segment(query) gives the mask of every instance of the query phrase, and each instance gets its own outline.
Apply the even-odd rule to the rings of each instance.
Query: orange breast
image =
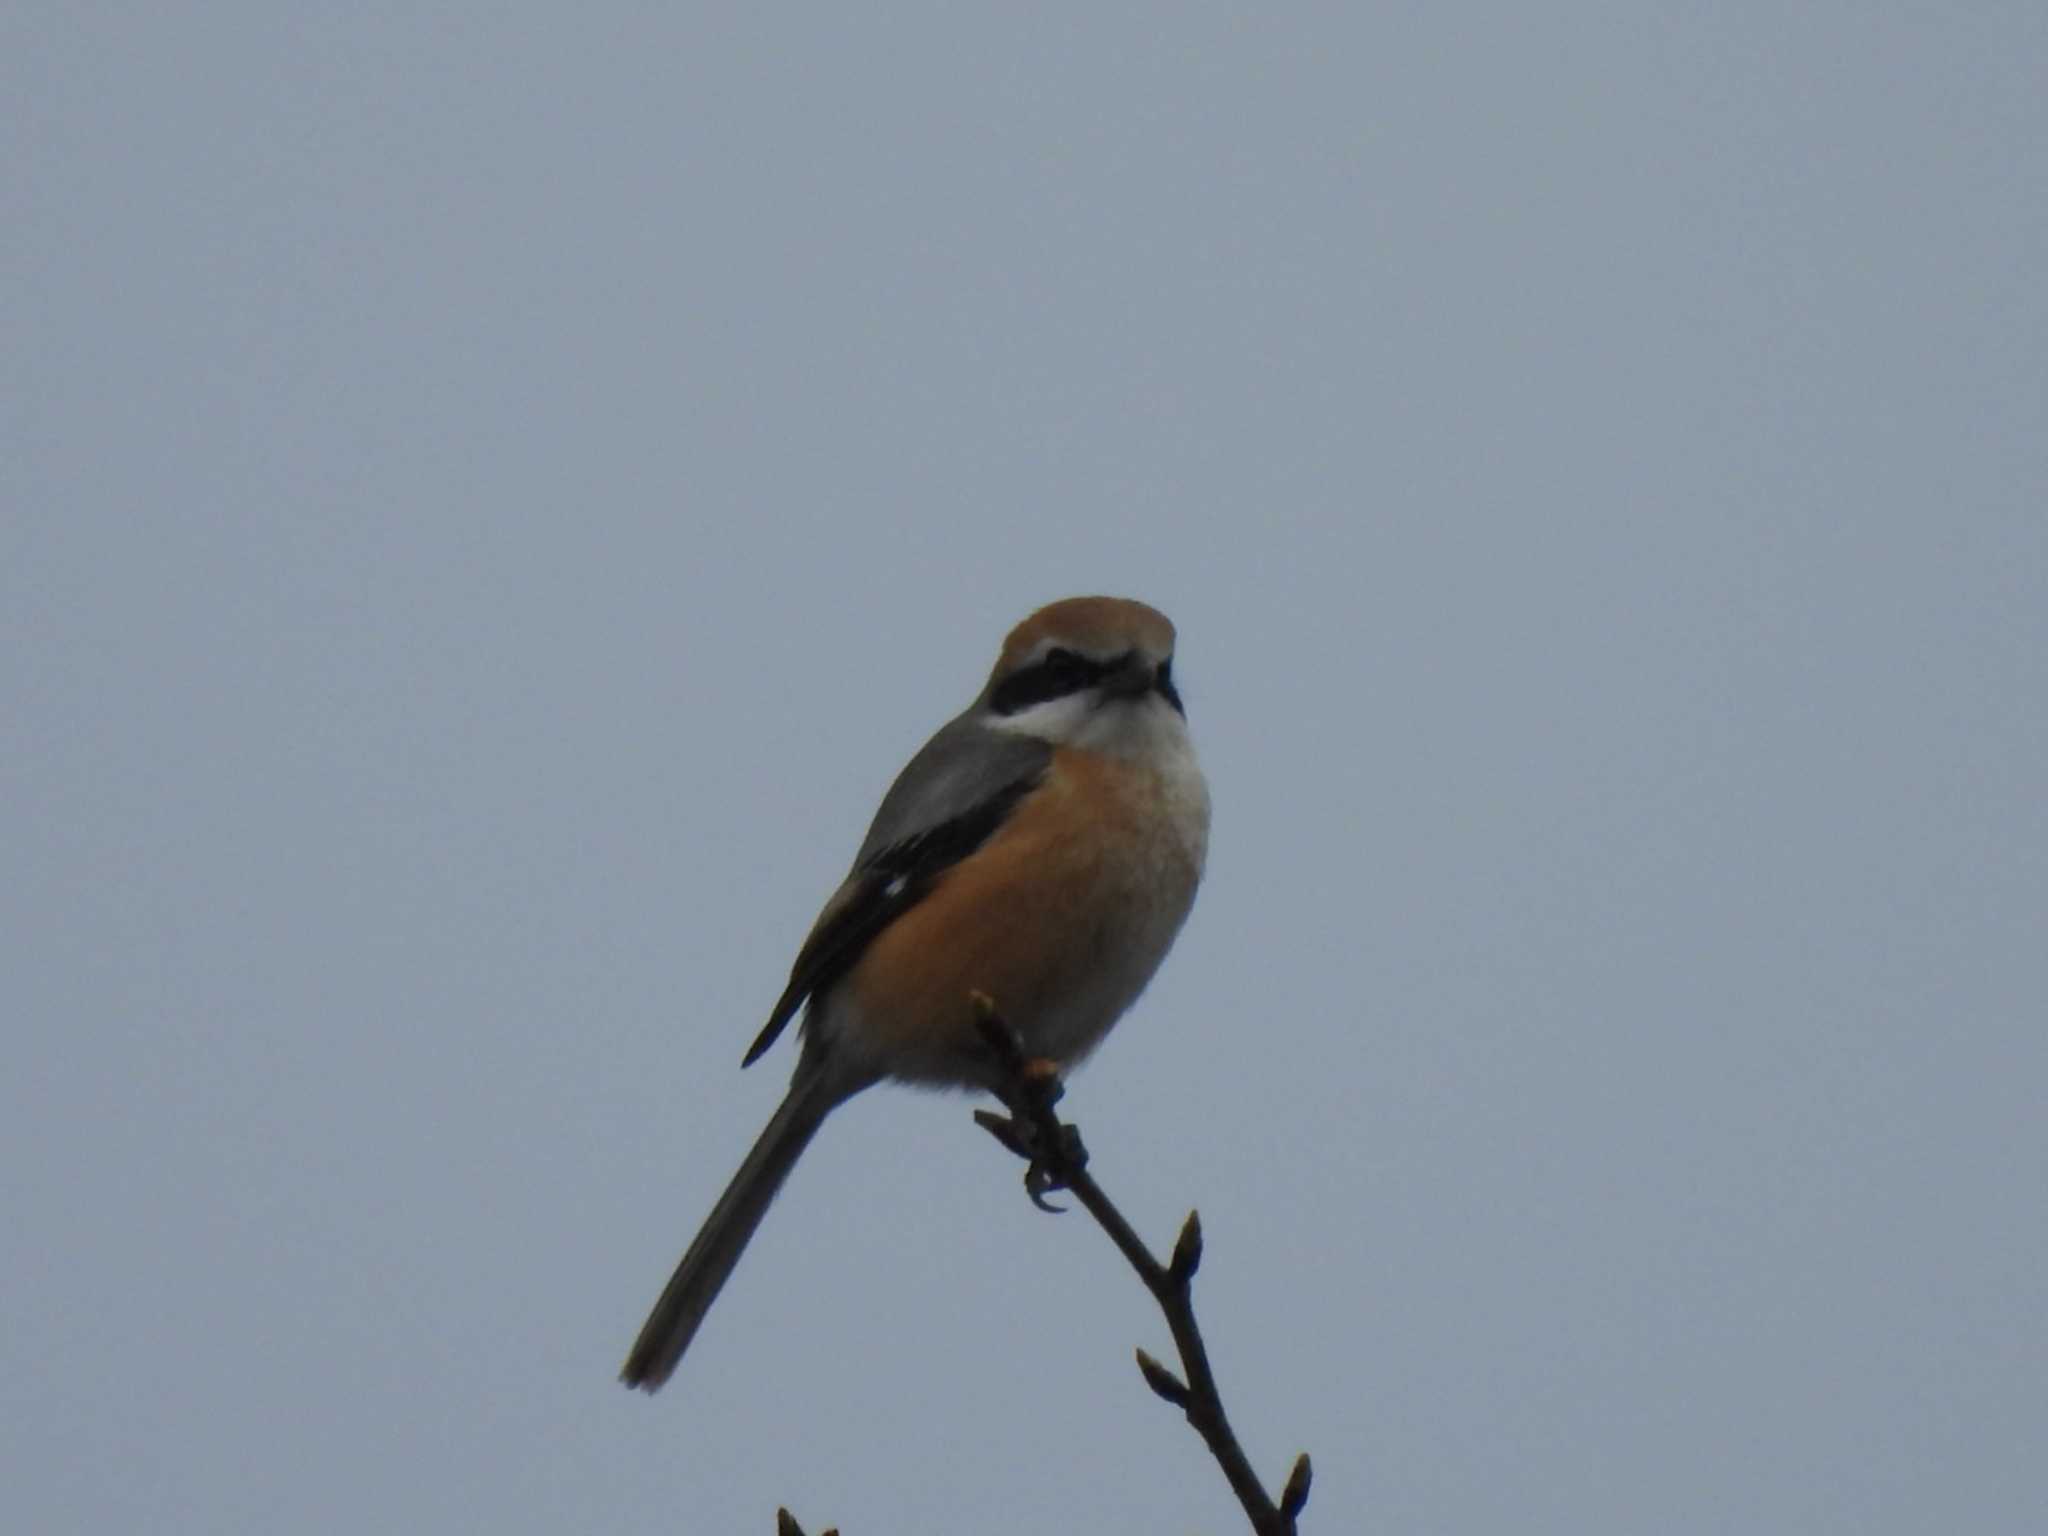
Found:
[[[987,1055],[973,1027],[969,993],[988,993],[1033,1054],[1069,1063],[1090,1051],[1147,983],[1187,914],[1199,875],[1199,851],[1188,848],[1155,775],[1120,760],[1064,749],[1055,754],[1046,779],[987,844],[944,876],[932,893],[882,933],[825,1001],[820,1022],[831,1038],[893,1077],[936,1083],[984,1083]]]

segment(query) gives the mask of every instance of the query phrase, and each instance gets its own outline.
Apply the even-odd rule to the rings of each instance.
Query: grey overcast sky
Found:
[[[1130,1364],[1166,1331],[1092,1225],[1036,1215],[960,1098],[873,1092],[826,1128],[669,1391],[650,1402],[613,1379],[647,1304],[779,1093],[789,1051],[742,1075],[737,1062],[894,769],[976,689],[1006,626],[1050,597],[1127,592],[1169,610],[1217,812],[1209,880],[1179,950],[1070,1095],[1105,1182],[1157,1244],[1198,1204],[1211,1238],[1198,1298],[1230,1401],[1266,1477],[1314,1453],[1314,1533],[2048,1531],[2048,7],[2025,3],[1616,5],[1535,6],[9,6],[0,22],[5,393],[0,423],[0,1320],[0,1522],[14,1532],[764,1532],[778,1503],[847,1533],[1237,1530],[1223,1480]]]

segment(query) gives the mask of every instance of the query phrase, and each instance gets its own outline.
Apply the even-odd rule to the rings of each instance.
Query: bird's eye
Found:
[[[1081,657],[1061,647],[1049,651],[1041,663],[1048,679],[1061,684],[1074,684],[1084,680],[1088,670]]]
[[[991,700],[991,708],[999,715],[1013,714],[1033,705],[1077,693],[1096,684],[1104,674],[1104,666],[1066,648],[1053,648],[1033,664],[1012,675],[1000,684]]]

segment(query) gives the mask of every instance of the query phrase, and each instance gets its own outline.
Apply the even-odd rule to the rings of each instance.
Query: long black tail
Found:
[[[623,1383],[653,1393],[668,1380],[793,1166],[842,1095],[824,1073],[802,1070],[684,1255],[642,1329],[620,1373]]]

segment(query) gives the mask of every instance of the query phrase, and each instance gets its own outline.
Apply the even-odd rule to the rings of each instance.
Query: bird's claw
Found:
[[[1043,1162],[1033,1161],[1027,1168],[1024,1177],[1026,1192],[1035,1207],[1047,1213],[1062,1214],[1069,1208],[1046,1199],[1046,1193],[1066,1187]]]
[[[1060,1064],[1051,1058],[1025,1056],[1021,1038],[1000,1016],[992,999],[978,992],[970,995],[978,1027],[1004,1070],[996,1089],[1010,1114],[976,1111],[974,1119],[1015,1155],[1027,1162],[1024,1184],[1030,1200],[1041,1210],[1059,1214],[1067,1208],[1046,1200],[1046,1194],[1068,1187],[1068,1179],[1085,1167],[1087,1156],[1076,1128],[1060,1121],[1053,1110],[1065,1093]]]
[[[1077,1128],[1050,1119],[1016,1112],[1006,1115],[985,1110],[974,1111],[974,1119],[1008,1150],[1028,1163],[1024,1179],[1027,1196],[1039,1209],[1058,1214],[1068,1208],[1046,1200],[1046,1195],[1068,1187],[1068,1175],[1086,1166],[1088,1155]],[[1050,1148],[1045,1142],[1048,1129],[1056,1140]]]

